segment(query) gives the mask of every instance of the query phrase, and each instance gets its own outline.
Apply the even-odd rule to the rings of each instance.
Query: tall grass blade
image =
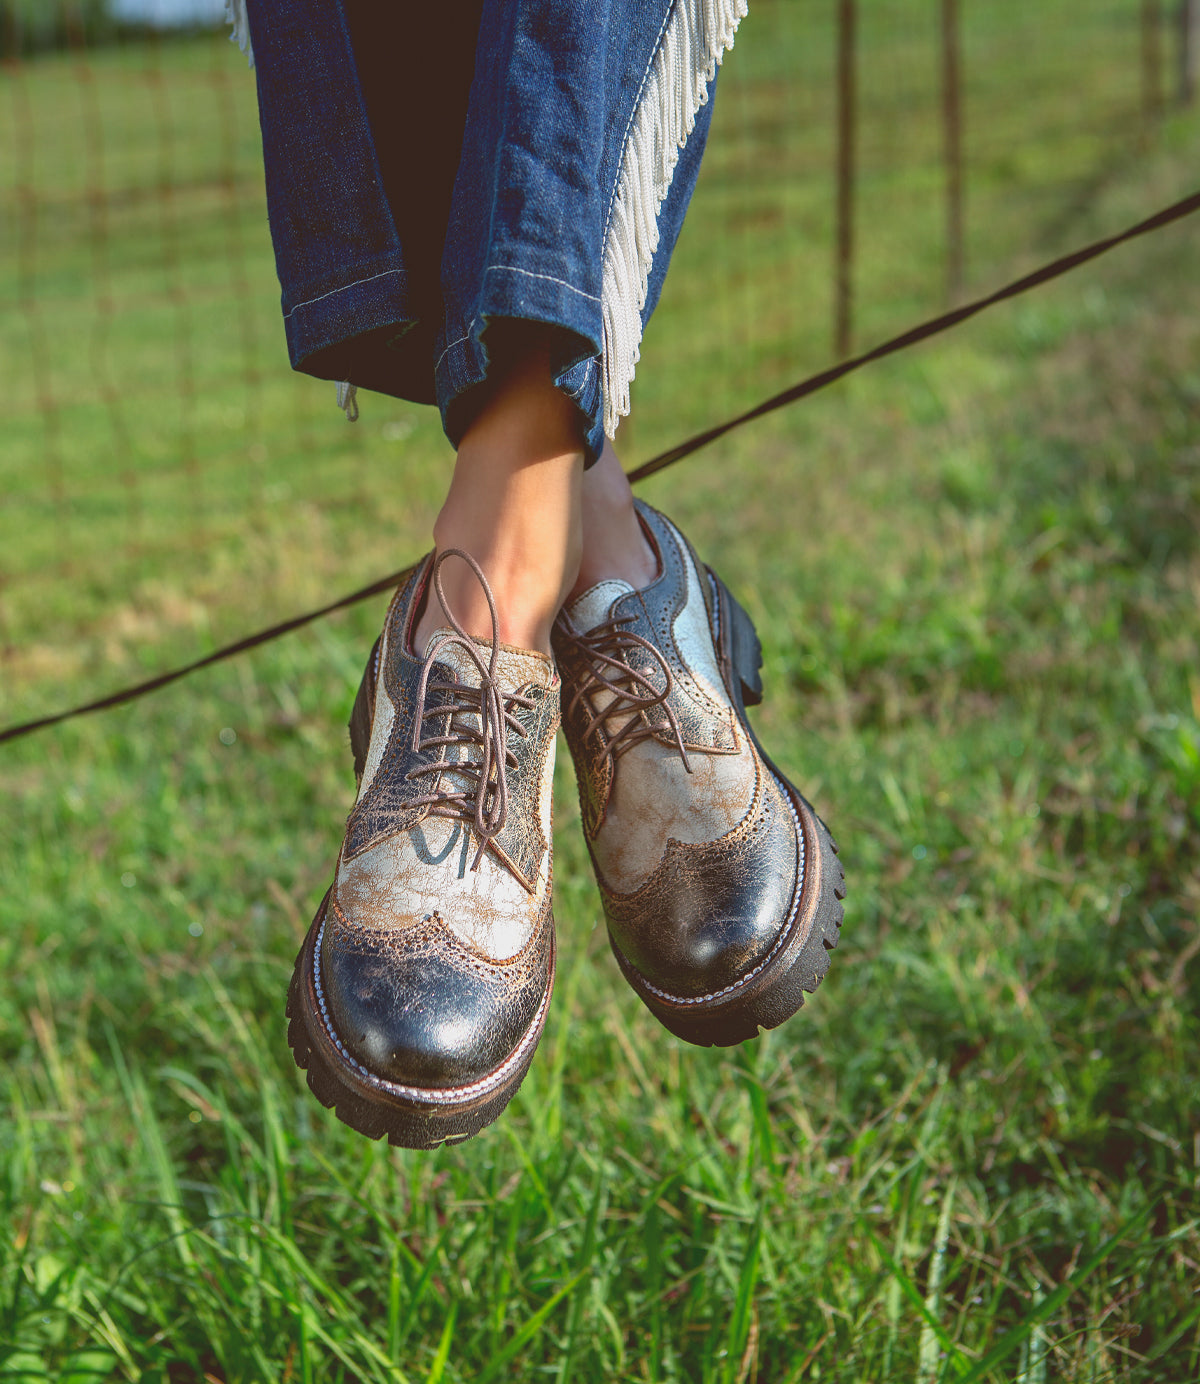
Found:
[[[559,1304],[572,1293],[581,1281],[587,1276],[586,1271],[581,1271],[556,1293],[526,1322],[477,1379],[476,1384],[489,1384],[540,1330],[543,1324]]]
[[[938,1219],[930,1264],[927,1293],[924,1301],[928,1319],[922,1326],[919,1347],[918,1384],[931,1384],[939,1372],[939,1339],[928,1323],[932,1320],[939,1320],[940,1294],[954,1198],[955,1183],[952,1177],[944,1195]]]
[[[1045,1384],[1048,1347],[1044,1333],[1038,1324],[1033,1330],[1028,1339],[1021,1344],[1021,1362],[1016,1378],[1016,1384]],[[1032,1303],[1036,1312],[1043,1302],[1045,1295],[1040,1286],[1035,1285],[1032,1289]]]
[[[976,1384],[1021,1345],[1042,1322],[1046,1321],[1109,1256],[1118,1245],[1134,1228],[1147,1220],[1151,1212],[1149,1208],[1130,1219],[1072,1274],[1067,1280],[1045,1298],[1025,1320],[1009,1330],[994,1347],[978,1360],[959,1380],[959,1384]]]
[[[939,1321],[931,1312],[915,1284],[878,1238],[870,1227],[863,1222],[863,1229],[906,1298],[917,1311],[942,1348],[947,1354],[948,1362],[961,1371],[964,1363],[960,1352]]]
[[[725,1381],[737,1380],[740,1365],[749,1334],[752,1309],[758,1277],[760,1254],[763,1237],[763,1213],[761,1209],[753,1224],[739,1278],[733,1313],[730,1322],[726,1349],[727,1353],[724,1374]]]
[[[597,1225],[599,1220],[604,1190],[604,1163],[598,1163],[595,1172],[591,1199],[583,1242],[580,1250],[577,1267],[580,1274],[591,1272],[596,1248]],[[566,1347],[558,1373],[558,1384],[571,1384],[572,1376],[571,1371],[584,1308],[584,1294],[573,1296],[570,1312]]]
[[[436,1354],[426,1379],[426,1384],[440,1384],[449,1358],[458,1308],[458,1301],[454,1300],[451,1304],[441,1336]]]
[[[167,1221],[176,1251],[185,1270],[190,1272],[194,1267],[194,1256],[189,1239],[189,1230],[182,1213],[180,1193],[173,1163],[167,1150],[159,1121],[151,1103],[144,1080],[128,1066],[111,1026],[108,1033],[110,1049],[123,1091],[136,1127],[140,1132],[149,1163],[157,1183],[161,1209]]]

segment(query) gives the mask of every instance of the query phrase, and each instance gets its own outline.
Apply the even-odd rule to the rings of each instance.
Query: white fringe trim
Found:
[[[246,11],[246,0],[226,0],[225,11],[225,19],[232,27],[231,40],[236,43],[247,58],[249,67],[255,66]]]
[[[337,406],[344,411],[348,422],[357,422],[359,418],[359,409],[357,399],[357,386],[347,381],[339,381],[337,385]]]
[[[640,356],[641,316],[647,297],[649,273],[659,242],[658,217],[682,150],[694,128],[698,112],[708,99],[707,87],[748,10],[747,0],[677,0],[664,23],[657,51],[647,71],[627,133],[617,185],[604,234],[602,302],[605,434],[612,438],[620,418],[630,413],[630,388]]]

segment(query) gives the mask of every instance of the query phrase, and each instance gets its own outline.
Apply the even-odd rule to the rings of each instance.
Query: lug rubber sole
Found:
[[[831,950],[837,946],[844,912],[845,881],[836,843],[821,818],[766,754],[747,718],[746,707],[762,702],[761,646],[752,620],[717,576],[697,560],[697,569],[707,574],[710,585],[710,621],[723,677],[741,723],[796,813],[804,854],[804,871],[799,894],[770,954],[741,979],[716,994],[696,997],[673,996],[652,985],[624,955],[610,932],[608,941],[624,977],[657,1019],[675,1035],[698,1046],[732,1046],[758,1036],[761,1030],[777,1027],[797,1012],[828,971]]]
[[[479,1132],[501,1114],[519,1087],[531,1063],[543,1029],[554,982],[555,956],[551,949],[547,991],[536,1017],[517,1048],[498,1068],[465,1087],[427,1089],[404,1086],[372,1074],[347,1055],[327,1019],[318,982],[319,966],[318,950],[328,898],[326,894],[297,957],[287,999],[288,1040],[296,1065],[306,1072],[308,1086],[322,1105],[333,1110],[339,1120],[372,1140],[386,1136],[391,1145],[416,1149],[432,1149],[444,1143],[457,1143]]]

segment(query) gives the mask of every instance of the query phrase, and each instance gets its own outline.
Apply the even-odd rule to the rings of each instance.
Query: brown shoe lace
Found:
[[[624,715],[627,722],[602,746],[615,774],[617,757],[645,739],[656,738],[658,733],[645,713],[656,706],[661,706],[687,773],[693,772],[677,718],[668,701],[674,680],[667,660],[651,642],[625,627],[634,616],[612,617],[582,635],[565,619],[559,622],[560,635],[583,660],[586,666],[564,715],[571,715],[582,700],[596,690],[611,693],[613,698],[599,711],[594,711],[583,731],[583,739],[600,738],[601,731],[612,719]],[[628,658],[636,649],[646,653],[652,662],[648,668],[637,667]],[[663,684],[661,691],[655,684],[653,677],[656,667]]]
[[[412,748],[418,752],[441,746],[441,756],[436,762],[415,767],[406,773],[406,780],[447,771],[466,780],[466,787],[449,791],[443,787],[408,801],[410,807],[429,806],[432,815],[459,817],[471,821],[480,841],[471,868],[476,871],[489,842],[503,830],[508,810],[507,768],[516,767],[516,757],[507,747],[508,730],[526,739],[527,729],[512,713],[512,707],[533,707],[534,699],[514,693],[502,693],[496,679],[499,637],[498,614],[493,594],[479,564],[467,552],[451,548],[439,553],[433,568],[433,587],[453,630],[435,635],[427,649],[416,696],[421,713],[414,720]],[[468,634],[449,607],[443,592],[441,573],[442,564],[453,555],[465,560],[482,586],[490,612],[492,639],[486,663],[477,644]],[[445,682],[430,677],[437,655],[452,645],[465,651],[481,675],[477,689],[459,681]],[[447,735],[422,736],[422,728],[426,718],[449,716]],[[481,754],[477,760],[447,760],[446,748],[479,745]],[[450,692],[457,700],[426,706],[428,692]],[[468,714],[478,717],[478,729],[462,717]]]

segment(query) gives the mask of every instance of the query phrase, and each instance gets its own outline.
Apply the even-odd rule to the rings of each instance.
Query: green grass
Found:
[[[746,431],[647,484],[755,615],[767,651],[761,735],[836,829],[851,886],[843,942],[827,980],[796,1020],[737,1052],[693,1050],[667,1036],[624,986],[607,950],[565,761],[555,791],[559,984],[535,1066],[505,1116],[475,1141],[428,1155],[389,1151],[344,1130],[311,1099],[285,1048],[282,1002],[295,950],[326,884],[353,785],[342,727],[383,607],[382,598],[125,708],[4,747],[0,762],[0,1085],[0,1380],[460,1381],[1194,1381],[1200,1374],[1200,292],[1193,225],[1183,224]],[[445,479],[446,451],[427,411],[369,398],[357,429],[342,425],[322,387],[286,374],[258,190],[251,95],[234,50],[202,43],[90,54],[90,95],[69,60],[47,58],[3,75],[4,148],[25,101],[37,135],[18,160],[15,234],[0,255],[6,432],[0,447],[0,705],[5,722],[169,664],[416,557]],[[827,361],[829,29],[806,7],[759,2],[725,77],[711,157],[641,369],[629,461]],[[1180,113],[1137,152],[1136,5],[1111,3],[1036,46],[1030,5],[1013,6],[1011,28],[969,6],[972,290],[1190,190],[1200,150],[1198,118]],[[864,62],[875,65],[863,143],[862,345],[941,304],[933,27],[924,5],[864,6]],[[99,109],[106,199],[88,199],[86,100]]]

